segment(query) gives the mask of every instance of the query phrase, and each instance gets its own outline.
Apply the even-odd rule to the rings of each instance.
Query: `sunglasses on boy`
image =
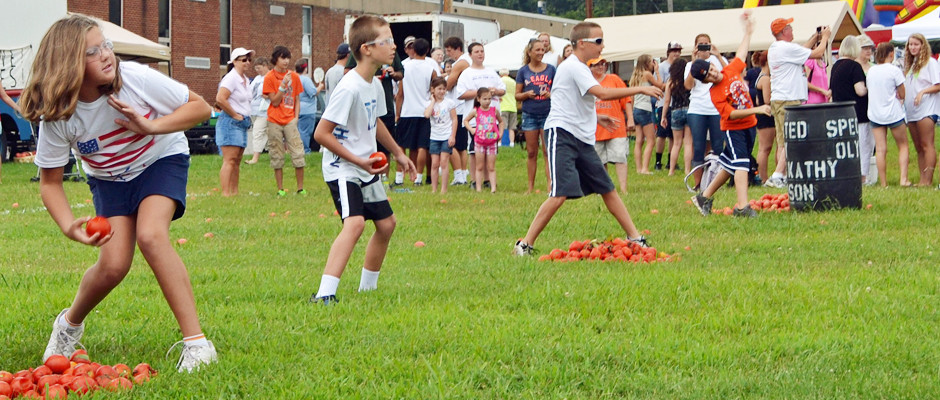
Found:
[[[364,43],[364,45],[380,45],[378,46],[390,45],[394,44],[394,40],[393,36],[388,38],[379,40],[375,40]]]
[[[600,45],[602,44],[604,39],[602,37],[598,37],[596,38],[588,38],[580,39],[581,42],[589,42],[594,43],[598,45]]]

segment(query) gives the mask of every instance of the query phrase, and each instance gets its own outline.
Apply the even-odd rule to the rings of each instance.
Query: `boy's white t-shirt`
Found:
[[[476,90],[484,87],[505,90],[505,85],[496,71],[490,68],[485,68],[477,69],[470,67],[462,72],[455,87],[454,93],[457,97],[470,90]],[[473,108],[474,98],[463,100],[457,99],[458,103],[457,113],[460,115],[467,115]],[[491,107],[499,109],[500,103],[500,96],[493,95],[491,103]]]
[[[445,140],[449,140],[452,132],[452,125],[457,122],[451,119],[450,111],[456,108],[457,104],[451,99],[445,97],[440,103],[435,104],[430,121],[431,128],[430,139],[440,141]]]
[[[866,85],[868,89],[869,104],[868,109],[868,116],[871,122],[883,125],[892,124],[905,118],[905,112],[901,102],[896,96],[896,88],[904,83],[905,79],[902,71],[896,66],[886,63],[871,66],[866,77]]]
[[[587,66],[577,56],[571,56],[565,60],[558,66],[552,86],[552,105],[544,126],[545,131],[551,128],[561,128],[569,132],[579,140],[590,145],[595,145],[595,134],[597,123],[597,117],[595,109],[595,96],[587,92],[593,87],[600,85]]]
[[[770,69],[771,83],[771,101],[805,101],[808,97],[808,82],[803,67],[812,51],[804,46],[783,40],[777,40],[770,45],[767,52],[767,61]]]
[[[710,94],[711,83],[704,83],[694,78],[694,85],[689,96],[689,105],[687,113],[699,115],[720,115],[712,101]],[[719,70],[722,70],[721,62],[716,55],[711,55],[707,60]],[[692,65],[692,61],[686,64],[684,73],[684,77],[688,78]]]
[[[126,117],[107,103],[108,96],[102,96],[90,103],[78,102],[74,113],[69,119],[40,123],[35,164],[41,168],[58,168],[68,164],[70,151],[81,159],[84,173],[97,179],[112,181],[130,181],[159,159],[176,154],[189,154],[189,143],[182,131],[168,134],[152,135],[142,135],[128,130],[115,123],[114,119],[126,119]],[[188,87],[146,66],[137,63],[124,61],[119,68],[123,84],[121,90],[114,95],[117,99],[131,106],[141,115],[151,120],[170,114],[190,100]]]
[[[460,107],[462,100],[458,99],[459,95],[461,95],[457,93],[457,86],[456,83],[451,90],[447,92],[447,97],[454,101],[458,106],[457,111],[458,115],[462,115]],[[468,68],[464,69],[464,73],[472,64],[472,60],[467,53],[463,53],[454,63],[455,64],[460,61],[464,61],[468,64]],[[459,82],[459,76],[458,79]]]
[[[422,118],[430,96],[430,82],[436,70],[435,65],[437,64],[431,59],[426,58],[422,59],[408,59],[401,61],[404,69],[403,86],[403,101],[400,116],[404,118],[418,117]]]
[[[367,158],[377,150],[376,139],[377,119],[387,114],[384,91],[379,79],[374,76],[371,82],[364,79],[354,70],[346,74],[332,91],[329,103],[323,113],[322,118],[334,123],[337,125],[332,132],[341,145],[358,157]],[[340,179],[358,179],[368,182],[374,176],[355,164],[334,154],[324,147],[322,162],[323,179],[328,182]]]
[[[935,85],[940,84],[940,64],[931,57],[925,66],[919,71],[914,73],[908,72],[905,81],[905,108],[907,120],[913,122],[918,121],[932,115],[940,114],[940,93],[924,94],[918,107],[913,104],[918,92]]]

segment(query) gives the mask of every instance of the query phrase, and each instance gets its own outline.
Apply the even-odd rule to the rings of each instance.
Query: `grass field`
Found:
[[[123,394],[100,393],[95,398],[176,398],[551,399],[650,398],[667,399],[808,398],[837,399],[852,398],[927,399],[940,397],[940,284],[937,225],[940,197],[935,189],[865,187],[862,201],[872,209],[762,215],[756,221],[698,215],[678,177],[631,175],[626,203],[636,223],[657,249],[682,256],[679,262],[647,264],[601,263],[549,263],[509,256],[512,243],[524,234],[544,194],[524,195],[525,158],[519,149],[506,149],[499,157],[500,194],[472,193],[464,186],[447,194],[445,204],[425,186],[412,193],[389,193],[398,223],[376,292],[357,293],[365,240],[361,240],[340,285],[335,307],[311,306],[306,301],[317,288],[330,244],[341,227],[320,174],[320,155],[308,155],[307,196],[274,197],[273,175],[265,162],[242,167],[241,196],[223,199],[217,192],[219,157],[193,156],[187,214],[171,226],[171,237],[189,239],[177,248],[190,271],[205,332],[219,349],[220,363],[192,375],[175,373],[177,354],[163,355],[179,337],[178,328],[150,271],[138,253],[129,277],[88,317],[84,343],[94,360],[109,364],[149,362],[162,373],[152,383]],[[43,209],[31,164],[7,164],[0,187],[0,339],[0,370],[14,371],[39,364],[54,316],[70,303],[82,274],[97,258],[97,250],[66,239]],[[543,253],[577,240],[624,235],[597,195],[565,204],[535,245]],[[76,215],[93,215],[87,184],[64,184]],[[716,208],[733,204],[734,190],[719,191]],[[751,199],[773,191],[751,187]],[[294,190],[292,173],[286,172],[287,191]],[[897,168],[891,168],[888,181],[897,185]]]

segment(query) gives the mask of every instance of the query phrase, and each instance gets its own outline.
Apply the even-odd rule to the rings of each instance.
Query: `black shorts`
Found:
[[[463,115],[457,115],[457,121],[454,122],[458,124],[456,132],[455,143],[453,149],[457,151],[466,151],[468,148],[469,139],[469,135],[467,129],[463,125]]]
[[[428,149],[430,145],[430,119],[421,117],[403,117],[399,119],[397,129],[398,137],[397,142],[403,149],[416,150],[420,148]]]
[[[394,113],[387,113],[386,115],[379,118],[387,128],[392,138],[396,138],[396,127]],[[381,143],[377,141],[377,151],[384,153],[388,158],[392,154],[389,150],[384,147]]]
[[[579,198],[593,193],[604,194],[614,190],[614,186],[605,167],[596,153],[594,146],[583,142],[576,138],[570,133],[560,128],[550,128],[545,131],[545,142],[551,181],[550,197]]]
[[[750,156],[753,146],[755,129],[752,127],[745,129],[724,131],[725,139],[725,146],[719,157],[719,164],[724,170],[733,175],[735,171],[739,170],[746,171],[750,171]]]
[[[662,125],[660,120],[659,122],[657,117],[657,125],[656,137],[661,138],[668,139],[672,139],[673,135],[670,125],[672,110],[671,112],[671,108],[666,114],[666,118],[667,124],[665,128]],[[657,108],[655,116],[658,117],[661,116],[662,108]]]
[[[773,116],[769,116],[761,114],[756,115],[757,122],[756,129],[775,128],[775,121]]]
[[[337,211],[343,220],[352,216],[362,216],[367,220],[382,220],[393,215],[384,187],[378,175],[375,175],[371,181],[363,182],[358,179],[341,179],[327,182]]]

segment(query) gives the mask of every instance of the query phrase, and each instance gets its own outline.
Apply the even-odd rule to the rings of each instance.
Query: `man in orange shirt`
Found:
[[[733,215],[737,217],[757,217],[757,213],[748,204],[747,192],[750,161],[749,157],[753,144],[753,130],[757,123],[755,114],[772,115],[769,105],[755,107],[750,97],[747,84],[742,81],[741,74],[746,66],[744,60],[747,56],[753,22],[748,11],[741,16],[744,27],[744,36],[734,59],[721,70],[705,60],[696,60],[691,66],[690,75],[704,83],[713,83],[710,92],[712,101],[720,114],[720,126],[725,135],[725,147],[719,157],[720,170],[715,178],[704,191],[692,197],[692,201],[704,216],[711,215],[712,195],[733,176],[737,197]]]
[[[626,114],[626,124],[618,123],[612,130],[598,124],[596,130],[595,150],[604,166],[613,163],[620,186],[620,191],[626,195],[627,189],[627,159],[628,153],[627,130],[633,130],[635,126],[633,118],[632,101],[632,96],[618,99],[604,101],[599,99],[595,99],[595,108],[598,115],[606,115],[617,121],[622,121]],[[595,78],[604,88],[626,88],[625,84],[617,75],[607,74],[608,62],[602,58],[588,60],[587,64]]]
[[[287,195],[283,185],[283,167],[285,160],[285,152],[290,155],[297,182],[297,194],[307,195],[304,185],[305,152],[298,128],[299,95],[303,90],[299,75],[290,71],[291,63],[291,53],[285,46],[276,46],[271,57],[274,67],[265,77],[263,83],[263,96],[271,101],[267,112],[268,118],[267,132],[269,145],[270,165],[274,170],[276,182],[278,188],[277,195],[282,197]]]

